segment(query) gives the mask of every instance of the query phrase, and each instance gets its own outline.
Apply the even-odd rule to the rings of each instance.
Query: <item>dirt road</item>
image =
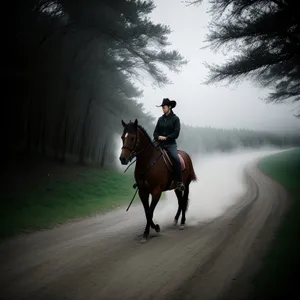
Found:
[[[154,236],[147,244],[140,244],[139,240],[144,226],[145,218],[141,206],[133,206],[128,214],[123,209],[101,216],[67,224],[58,228],[15,238],[0,245],[0,299],[73,299],[105,299],[199,299],[203,300],[214,299],[243,299],[248,288],[248,279],[258,266],[258,258],[263,252],[287,205],[287,195],[281,187],[263,175],[254,166],[247,169],[247,192],[243,198],[222,216],[208,223],[188,228],[182,232],[172,227],[162,227],[162,231],[158,236]]]

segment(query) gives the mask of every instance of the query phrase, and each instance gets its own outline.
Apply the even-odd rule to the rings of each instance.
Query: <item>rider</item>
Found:
[[[180,121],[179,117],[174,114],[172,109],[176,107],[176,101],[170,100],[168,98],[164,98],[161,105],[156,106],[162,108],[164,114],[159,118],[155,128],[153,136],[156,141],[161,141],[162,146],[168,153],[174,162],[175,170],[177,177],[177,187],[180,191],[184,191],[184,186],[182,178],[182,173],[180,159],[178,155],[176,139],[178,138],[180,131]]]

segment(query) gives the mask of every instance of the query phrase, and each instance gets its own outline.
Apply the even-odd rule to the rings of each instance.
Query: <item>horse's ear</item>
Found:
[[[122,120],[121,121],[124,128],[126,127],[126,123]]]
[[[134,124],[136,127],[138,124],[138,120],[136,118]]]

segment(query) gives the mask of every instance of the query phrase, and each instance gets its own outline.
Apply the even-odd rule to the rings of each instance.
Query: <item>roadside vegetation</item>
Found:
[[[58,165],[53,167],[43,168],[35,172],[30,172],[22,174],[18,174],[15,179],[10,185],[6,187],[4,195],[0,204],[0,238],[6,238],[22,232],[28,232],[41,229],[49,228],[55,225],[79,218],[86,217],[105,212],[127,204],[132,198],[134,191],[132,187],[134,180],[132,173],[124,174],[113,169],[108,169],[104,170],[99,168]],[[139,201],[137,197],[135,201]]]
[[[299,255],[300,251],[300,164],[300,149],[293,150],[270,156],[260,161],[259,168],[266,174],[284,186],[289,193],[292,201],[288,212],[282,222],[270,249],[264,259],[264,263],[262,268],[253,281],[254,289],[253,299],[295,299],[291,296],[297,294],[298,287],[295,282],[298,275],[300,263],[300,259]]]

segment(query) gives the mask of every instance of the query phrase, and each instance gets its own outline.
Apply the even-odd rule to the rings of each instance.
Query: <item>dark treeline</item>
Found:
[[[300,134],[282,134],[263,131],[259,131],[244,129],[219,129],[207,127],[194,127],[182,125],[182,132],[178,142],[181,148],[188,150],[188,151],[193,154],[219,151],[228,152],[240,148],[258,148],[268,146],[279,148],[285,148],[289,147],[300,146]]]
[[[260,131],[245,129],[224,129],[208,127],[191,126],[181,123],[181,132],[177,142],[179,149],[187,151],[193,155],[196,155],[200,153],[225,152],[229,152],[233,150],[245,148],[256,149],[263,147],[287,148],[292,147],[300,147],[300,134],[295,132],[290,134],[284,133],[276,133],[265,131]],[[146,127],[151,135],[155,127],[153,123]]]
[[[121,119],[128,121],[137,118],[152,136],[154,117],[144,112],[143,105],[138,102],[143,93],[134,84],[139,77],[146,76],[158,85],[169,84],[168,78],[162,70],[162,65],[171,71],[179,71],[182,66],[187,63],[177,51],[167,50],[170,28],[164,25],[151,22],[148,15],[155,9],[153,1],[101,0],[60,0],[56,1],[44,0],[34,0],[24,1],[18,0],[9,4],[10,24],[6,29],[7,37],[3,66],[4,123],[2,127],[2,146],[6,153],[6,158],[15,158],[17,154],[24,154],[50,156],[62,161],[71,160],[81,163],[95,161],[103,166],[113,160],[114,151],[122,129]],[[238,146],[255,146],[266,144],[285,146],[299,143],[296,139],[243,130],[225,131],[184,126],[179,143],[189,151],[210,151],[214,149],[228,150]],[[233,66],[229,65],[221,69],[215,69],[216,74],[223,72],[224,77],[236,77]],[[269,81],[277,69],[269,69]],[[213,33],[210,39],[222,39]],[[298,86],[294,86],[290,93]]]
[[[163,85],[168,83],[168,79],[159,66],[164,66],[173,71],[177,71],[186,62],[178,52],[164,49],[169,45],[167,38],[170,30],[167,26],[152,23],[148,16],[155,7],[152,1],[98,0],[73,1],[69,0],[50,1],[46,0],[32,0],[26,1],[16,0],[9,11],[12,25],[7,28],[9,38],[4,69],[7,94],[5,112],[7,119],[5,125],[6,132],[2,137],[7,154],[14,157],[16,153],[41,154],[47,156],[53,156],[62,161],[75,158],[80,164],[92,160],[102,163],[111,160],[115,141],[115,134],[121,134],[121,117],[127,120],[137,118],[146,126],[153,121],[153,117],[144,112],[142,105],[136,101],[143,93],[132,83],[140,76],[148,76],[154,83]]]

